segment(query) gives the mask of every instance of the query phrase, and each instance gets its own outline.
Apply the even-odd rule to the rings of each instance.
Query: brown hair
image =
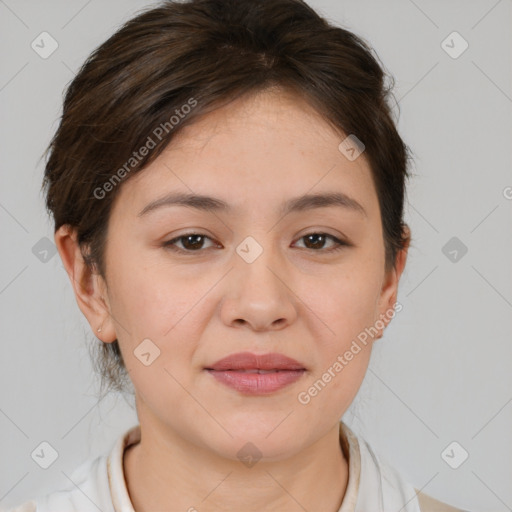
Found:
[[[45,153],[49,152],[43,185],[46,191],[46,207],[55,219],[55,230],[67,223],[75,229],[86,262],[101,275],[105,276],[103,253],[110,210],[119,189],[118,182],[133,175],[154,160],[181,129],[207,113],[241,96],[278,86],[300,95],[336,129],[355,136],[365,144],[364,155],[369,163],[379,199],[386,256],[386,269],[392,268],[398,251],[406,244],[403,210],[409,150],[397,132],[388,102],[394,81],[382,69],[368,44],[349,31],[332,25],[301,0],[189,0],[183,2],[167,1],[132,18],[89,56],[66,91],[60,124]],[[113,389],[125,390],[126,371],[117,341],[113,343],[99,343],[96,360],[97,370]]]

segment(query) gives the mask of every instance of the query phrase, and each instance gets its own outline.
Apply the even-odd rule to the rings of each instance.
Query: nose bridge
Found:
[[[267,301],[273,299],[277,295],[282,296],[282,289],[283,284],[280,279],[276,276],[279,272],[281,258],[279,256],[279,252],[272,244],[272,237],[261,234],[257,237],[263,242],[261,244],[254,236],[247,236],[236,248],[235,268],[236,278],[242,286],[250,286],[251,288],[242,291],[257,295],[262,294]]]
[[[288,324],[293,321],[296,314],[293,294],[287,285],[284,267],[278,249],[271,244],[271,237],[263,234],[257,237],[265,240],[261,243],[253,236],[246,237],[236,248],[234,257],[234,267],[230,275],[229,289],[224,301],[223,312],[224,321],[230,324],[248,323],[254,329],[261,330],[274,328]]]

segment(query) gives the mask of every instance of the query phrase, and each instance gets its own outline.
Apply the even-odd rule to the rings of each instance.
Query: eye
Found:
[[[346,246],[349,246],[349,244],[333,236],[326,233],[309,233],[299,238],[299,240],[306,239],[305,245],[307,246],[304,248],[313,250],[317,252],[324,250],[321,252],[330,252],[339,250]],[[324,248],[326,240],[331,240],[333,245],[327,249]]]
[[[172,239],[163,243],[163,247],[174,251],[183,253],[200,252],[204,247],[205,240],[210,240],[213,244],[209,247],[219,247],[219,244],[214,243],[210,237],[201,233],[186,233]],[[346,246],[351,245],[334,236],[326,233],[318,233],[312,232],[301,237],[297,240],[305,240],[305,249],[309,249],[318,252],[331,252],[339,250]],[[326,249],[325,245],[330,239],[331,247]]]
[[[179,252],[198,252],[203,249],[205,239],[211,240],[211,238],[204,234],[198,233],[186,233],[175,238],[171,240],[164,242],[162,245],[167,248]],[[178,247],[177,243],[182,243],[182,247]]]

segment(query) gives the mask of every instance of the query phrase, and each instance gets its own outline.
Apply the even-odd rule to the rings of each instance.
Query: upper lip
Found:
[[[241,352],[232,354],[219,360],[210,366],[206,367],[207,370],[223,371],[228,370],[247,370],[251,369],[270,370],[305,370],[304,365],[294,359],[278,353],[255,354],[248,352]]]

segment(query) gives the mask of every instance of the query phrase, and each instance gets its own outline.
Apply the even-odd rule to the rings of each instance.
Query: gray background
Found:
[[[395,95],[400,107],[399,130],[415,154],[414,177],[410,182],[406,218],[415,237],[398,297],[403,307],[375,348],[370,367],[360,392],[344,419],[411,483],[439,499],[469,510],[512,511],[512,342],[511,230],[512,184],[511,0],[440,1],[310,0],[310,6],[369,41],[396,80]],[[96,381],[85,344],[94,339],[77,306],[58,254],[41,262],[41,238],[54,236],[44,209],[40,186],[44,161],[38,161],[58,124],[63,90],[88,54],[136,11],[151,4],[141,0],[46,1],[0,0],[0,49],[1,167],[0,210],[1,233],[0,304],[2,348],[0,367],[0,506],[6,507],[69,483],[68,476],[81,461],[109,450],[117,437],[137,421],[134,411],[123,397],[109,395],[98,403]],[[59,457],[49,469],[41,469],[29,455],[44,440],[57,450]],[[48,31],[60,46],[48,59],[42,59],[30,46],[42,31]],[[453,440],[470,454],[458,469],[452,469],[440,455]],[[455,30],[470,44],[459,58],[451,58],[440,44]],[[442,248],[454,236],[458,259],[451,261],[453,247]],[[459,458],[462,450],[456,447],[451,460]],[[461,242],[468,248],[461,258]]]

